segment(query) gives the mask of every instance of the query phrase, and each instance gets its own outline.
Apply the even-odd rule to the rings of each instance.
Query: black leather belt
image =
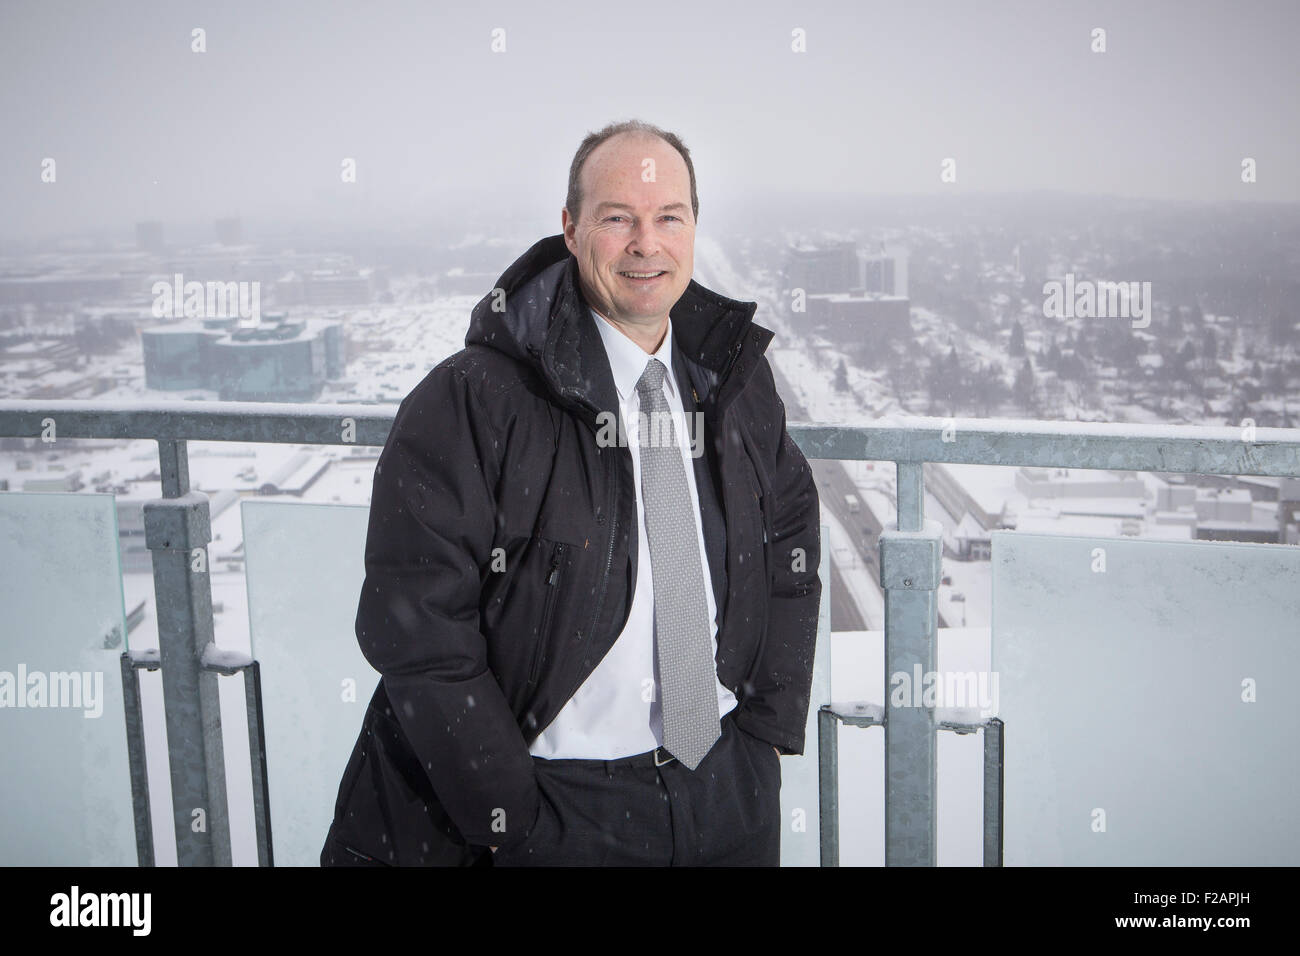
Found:
[[[658,747],[653,750],[639,754],[621,758],[605,759],[604,764],[615,766],[642,766],[659,767],[673,762],[678,759],[663,747]]]

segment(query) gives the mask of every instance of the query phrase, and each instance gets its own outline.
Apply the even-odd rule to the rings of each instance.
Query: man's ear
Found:
[[[567,206],[561,209],[561,218],[562,232],[565,243],[571,254],[577,256],[576,239],[576,223],[569,216]]]

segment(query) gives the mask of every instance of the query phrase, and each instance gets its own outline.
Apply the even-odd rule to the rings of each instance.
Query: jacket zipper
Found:
[[[770,599],[774,578],[774,571],[772,561],[768,509],[760,506],[760,517],[763,529],[763,546],[767,584],[767,591],[764,597],[763,623],[756,649],[747,674],[747,682],[752,686],[767,638],[767,631],[770,623],[767,603]],[[743,447],[753,469],[765,503],[771,505],[771,493],[769,488],[765,486],[761,470],[752,451],[753,446],[746,427],[741,422],[739,426],[743,440]]]
[[[609,476],[607,483],[606,507],[610,528],[606,559],[590,628],[588,633],[594,635],[602,609],[612,562],[612,556],[615,547],[617,524],[615,495],[617,491],[619,462],[613,460],[612,455],[604,455]]]
[[[540,629],[530,668],[528,681],[529,685],[535,684],[537,680],[543,651],[549,634],[551,620],[559,589],[558,585],[564,544],[557,542],[552,554],[552,560],[547,579],[548,590],[544,605]]]
[[[600,454],[598,449],[598,458],[605,462],[606,474],[606,512],[608,516],[609,534],[604,570],[600,577],[600,581],[590,625],[586,633],[594,636],[602,612],[616,540],[618,522],[615,508],[617,491],[619,462],[611,455]],[[571,698],[581,683],[566,689],[565,699]],[[566,390],[560,394],[580,399],[580,393],[575,390]]]

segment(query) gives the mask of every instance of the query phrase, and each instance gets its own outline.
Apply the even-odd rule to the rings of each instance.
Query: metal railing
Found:
[[[217,676],[245,672],[259,863],[272,864],[267,772],[257,662],[215,653],[209,573],[193,571],[193,559],[211,540],[207,495],[190,491],[187,441],[204,441],[383,446],[396,412],[396,405],[154,402],[117,407],[96,401],[0,401],[0,436],[157,440],[163,497],[144,505],[146,544],[152,553],[160,651],[124,653],[122,666],[139,860],[151,866],[153,855],[139,703],[138,670],[162,668],[178,862],[182,865],[229,865],[231,855],[218,704]],[[932,462],[1201,474],[1300,477],[1300,430],[917,418],[897,423],[845,426],[789,423],[790,434],[808,458],[896,462],[897,521],[880,534],[880,580],[885,596],[885,673],[935,670],[942,530],[924,517],[923,463]],[[881,726],[885,736],[885,850],[887,866],[936,864],[936,733],[985,733],[984,865],[1001,864],[1004,727],[997,717],[975,724],[941,708],[863,704],[818,710],[821,861],[825,865],[838,865],[838,792],[836,758],[838,725]],[[197,832],[191,827],[190,808],[207,807],[209,826]]]
[[[1029,466],[1191,474],[1300,477],[1300,430],[924,418],[896,424],[857,427],[790,425],[790,433],[809,459],[884,460],[897,463],[897,523],[880,534],[880,580],[885,596],[885,673],[935,672],[942,528],[924,517],[923,463]],[[822,864],[838,866],[838,810],[835,754],[837,725],[883,726],[885,737],[885,865],[936,865],[937,731],[985,732],[983,854],[985,866],[1002,865],[1002,781],[1005,727],[996,717],[979,724],[966,723],[938,708],[868,706],[819,710]]]

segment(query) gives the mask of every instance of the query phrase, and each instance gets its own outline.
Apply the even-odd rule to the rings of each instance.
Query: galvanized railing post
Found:
[[[259,866],[273,866],[274,862],[270,821],[270,801],[260,667],[259,661],[252,660],[243,672],[253,792],[255,833],[258,852]]]
[[[925,706],[922,694],[924,676],[935,672],[941,547],[941,527],[937,521],[924,521],[922,463],[899,461],[897,475],[898,522],[895,528],[882,531],[879,537],[880,577],[885,599],[885,767],[886,865],[934,866],[936,862],[936,800],[937,784],[936,741],[933,708]]]
[[[129,767],[132,790],[133,814],[137,848],[137,862],[140,867],[153,867],[155,863],[148,781],[146,746],[139,674],[140,669],[157,669],[156,655],[149,651],[141,652],[124,651],[120,656],[120,672],[122,683]]]
[[[838,758],[838,718],[828,703],[820,707],[817,712],[818,734],[819,812],[820,842],[820,865],[824,867],[839,867]]]
[[[158,439],[163,498],[143,504],[146,543],[152,554],[177,858],[179,866],[229,866],[232,861],[217,673],[203,669],[202,656],[206,647],[213,642],[213,614],[206,546],[211,540],[208,496],[189,489],[186,442]]]
[[[201,661],[204,670],[222,676],[242,675],[248,736],[253,802],[253,815],[259,866],[274,866],[271,829],[269,784],[259,661],[241,653],[218,649],[215,644],[209,646]]]
[[[984,841],[983,845],[984,867],[999,867],[1003,865],[1004,827],[1004,763],[1005,725],[1001,719],[993,717],[984,722],[984,796],[983,819]]]
[[[936,730],[955,731],[958,735],[983,732],[983,865],[987,867],[1001,867],[1003,858],[1004,762],[1004,724],[996,715],[981,721],[972,721],[967,708],[937,708],[935,712]]]
[[[923,491],[923,467],[921,462],[900,461],[896,463],[897,474],[896,489],[897,530],[908,532],[920,531],[924,520]]]

